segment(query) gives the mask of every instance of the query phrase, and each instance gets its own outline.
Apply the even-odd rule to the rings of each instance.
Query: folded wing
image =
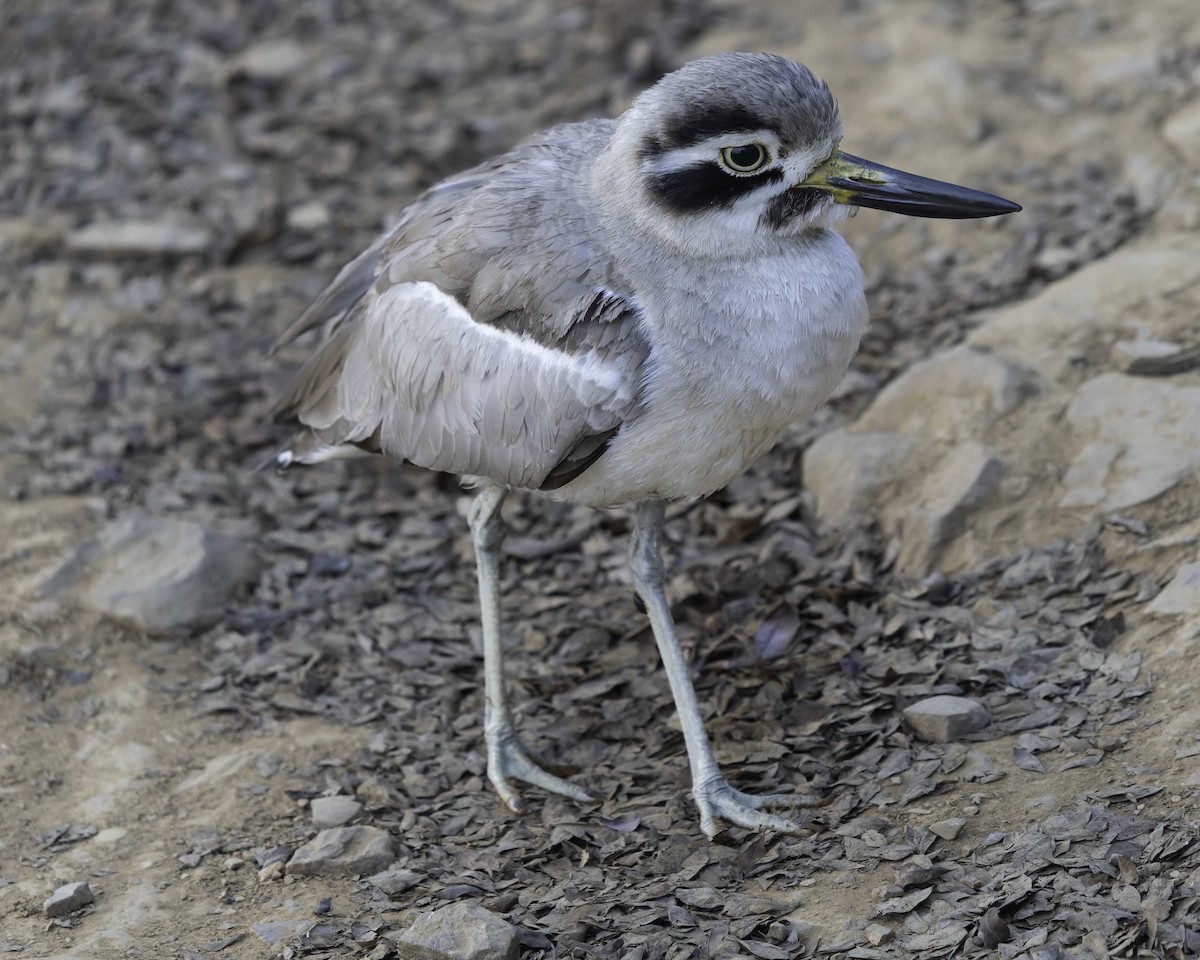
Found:
[[[336,458],[346,446],[410,461],[423,467],[457,474],[478,475],[519,487],[557,486],[569,481],[597,458],[637,401],[637,370],[644,354],[634,339],[628,349],[592,350],[574,353],[541,344],[525,333],[476,322],[463,306],[430,282],[409,282],[371,293],[300,371],[276,406],[279,417],[299,419],[319,442],[312,460]]]

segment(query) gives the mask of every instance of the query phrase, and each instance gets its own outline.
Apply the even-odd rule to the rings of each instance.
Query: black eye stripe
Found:
[[[649,192],[657,203],[678,214],[692,214],[714,209],[727,209],[743,197],[768,185],[780,183],[784,173],[778,169],[770,169],[754,176],[735,177],[723,170],[717,163],[706,162],[654,175],[649,179]]]

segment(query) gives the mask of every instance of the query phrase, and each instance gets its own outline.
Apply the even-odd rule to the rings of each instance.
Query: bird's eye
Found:
[[[766,147],[758,142],[744,145],[726,147],[721,149],[720,156],[721,162],[729,171],[740,174],[755,173],[770,161],[770,155]]]

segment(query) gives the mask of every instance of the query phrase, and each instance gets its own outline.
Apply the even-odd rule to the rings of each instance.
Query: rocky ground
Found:
[[[1192,1],[948,0],[735,3],[300,2],[216,5],[8,0],[0,10],[0,326],[0,951],[21,957],[433,956],[710,957],[1182,957],[1200,954],[1200,667],[1191,650],[1200,630],[1200,26]],[[603,796],[594,810],[528,790],[529,813],[509,816],[485,786],[473,565],[456,481],[382,463],[254,473],[283,436],[264,415],[303,347],[268,358],[271,339],[415,191],[551,122],[614,112],[667,68],[720,49],[770,49],[809,63],[839,95],[851,152],[1019,199],[1026,211],[998,221],[932,224],[865,212],[845,227],[868,271],[873,328],[838,398],[745,476],[706,502],[675,507],[669,531],[670,595],[721,762],[739,787],[821,789],[830,797],[798,837],[700,834],[689,798],[682,737],[623,563],[625,517],[516,498],[505,578],[513,685],[529,741]]]

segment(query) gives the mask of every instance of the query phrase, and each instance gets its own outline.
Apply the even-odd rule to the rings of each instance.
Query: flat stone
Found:
[[[978,702],[964,697],[948,695],[939,695],[921,700],[907,707],[903,712],[904,718],[921,738],[931,742],[948,742],[983,729],[990,723],[990,717],[986,708]]]
[[[1149,613],[1158,616],[1169,616],[1186,615],[1194,617],[1200,616],[1200,561],[1180,566],[1173,578],[1146,608]]]
[[[475,903],[462,902],[431,912],[419,915],[409,928],[395,936],[397,955],[404,960],[516,960],[519,954],[519,943],[516,928],[499,917]]]
[[[321,830],[313,840],[296,850],[286,866],[286,874],[306,876],[359,876],[379,873],[395,860],[394,840],[389,833],[377,827],[362,825]]]
[[[1123,370],[1147,360],[1162,360],[1179,354],[1182,348],[1179,344],[1168,341],[1148,339],[1120,340],[1112,346],[1113,361]]]
[[[928,828],[930,832],[945,840],[955,840],[967,822],[962,818],[949,818],[930,824]]]
[[[363,803],[346,796],[316,797],[310,803],[311,814],[314,825],[321,828],[339,827],[354,819],[363,809]]]
[[[85,880],[66,884],[58,888],[44,901],[43,910],[48,918],[60,917],[72,913],[93,902],[95,898],[89,884]]]
[[[115,522],[94,539],[80,547],[41,588],[43,596],[74,595],[84,603],[107,614],[130,622],[153,635],[197,629],[217,623],[234,591],[257,574],[258,563],[248,544],[237,538],[216,532],[193,522],[134,513]]]
[[[250,929],[269,946],[273,947],[285,939],[295,936],[299,936],[312,926],[311,920],[291,920],[269,921],[251,924]]]
[[[213,237],[206,229],[173,221],[110,221],[93,223],[74,232],[67,238],[66,245],[69,251],[79,254],[120,258],[130,257],[195,255],[208,251],[213,245]]]

